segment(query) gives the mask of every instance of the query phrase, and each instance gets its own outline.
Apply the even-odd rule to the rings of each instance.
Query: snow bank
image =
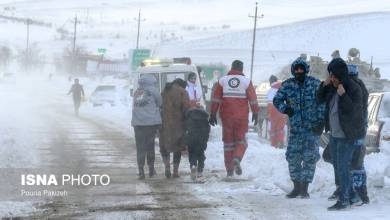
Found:
[[[212,128],[212,133],[206,154],[207,159],[205,163],[207,172],[219,174],[209,176],[204,186],[194,187],[196,192],[200,193],[205,191],[214,193],[223,192],[235,193],[246,192],[259,192],[274,196],[279,196],[284,200],[284,195],[292,189],[292,184],[289,175],[287,163],[285,159],[285,149],[276,149],[271,146],[268,141],[258,138],[255,133],[247,133],[249,146],[242,162],[243,174],[241,177],[234,177],[240,182],[228,183],[221,181],[226,174],[223,159],[223,144],[221,140],[221,127]],[[375,212],[382,209],[381,207],[390,204],[390,142],[383,141],[381,145],[381,152],[371,154],[367,156],[365,162],[368,178],[368,189],[370,198],[373,205],[368,206],[369,211],[365,210],[361,216],[367,216],[372,217]],[[327,197],[331,195],[335,189],[333,167],[321,159],[317,164],[317,167],[314,180],[310,186],[309,191],[313,200],[313,210],[319,210],[326,213],[326,205],[332,205],[327,201]],[[326,219],[326,217],[321,217],[318,219]],[[204,195],[200,194],[201,198]]]

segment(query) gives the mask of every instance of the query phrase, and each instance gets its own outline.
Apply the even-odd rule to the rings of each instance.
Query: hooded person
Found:
[[[288,198],[294,198],[298,197],[305,198],[309,198],[308,187],[313,180],[317,162],[320,158],[319,151],[319,140],[322,133],[324,122],[324,105],[320,104],[316,101],[316,91],[320,84],[319,80],[311,76],[306,75],[310,72],[309,66],[303,58],[298,58],[292,63],[291,68],[292,77],[284,81],[278,90],[273,100],[273,104],[279,112],[288,115],[290,127],[289,132],[290,132],[286,154],[290,176],[294,186],[293,190],[285,196]]]
[[[201,88],[198,86],[196,84],[197,77],[195,73],[191,72],[188,76],[187,84],[186,88],[187,94],[188,92],[191,107],[200,107],[200,103],[202,92],[201,93]]]
[[[156,85],[156,79],[152,76],[146,76],[141,77],[138,81],[138,88],[134,93],[132,115],[131,125],[134,127],[137,155],[137,161],[139,172],[139,179],[145,179],[144,168],[146,157],[149,170],[149,178],[156,174],[154,166],[155,158],[155,140],[157,131],[161,125],[162,121],[161,120],[160,110],[162,103],[162,99]]]
[[[191,178],[195,181],[197,177],[202,177],[204,166],[205,158],[206,160],[205,153],[206,149],[210,131],[210,126],[208,122],[209,114],[202,108],[190,108],[186,113],[186,141],[188,148],[188,156],[190,164],[191,172]]]
[[[351,166],[351,182],[352,180],[351,187],[351,202],[355,202],[360,200],[364,204],[369,204],[369,199],[367,191],[367,178],[366,171],[364,167],[364,159],[366,152],[366,148],[364,144],[364,138],[356,142],[357,145],[352,157]],[[363,81],[358,78],[358,66],[354,64],[348,64],[348,68],[350,79],[357,83],[361,89],[363,98],[363,110],[364,124],[366,129],[365,136],[367,132],[368,122],[368,98],[369,94],[367,89]]]
[[[366,129],[364,118],[364,104],[362,90],[360,86],[348,76],[348,67],[344,60],[340,58],[335,58],[328,64],[329,78],[322,82],[317,92],[317,98],[318,102],[326,104],[325,122],[325,131],[330,133],[330,138],[329,143],[335,176],[335,181],[339,188],[338,193],[338,199],[335,205],[328,208],[328,210],[342,210],[348,208],[350,204],[351,175],[350,172],[353,153],[358,147],[360,140],[365,137]]]
[[[247,147],[246,134],[248,131],[249,106],[252,111],[252,122],[257,126],[259,108],[256,93],[252,83],[243,73],[243,62],[238,60],[233,61],[231,69],[227,75],[220,78],[214,89],[212,97],[211,112],[209,121],[212,126],[217,125],[217,113],[219,112],[222,122],[222,128],[224,148],[224,160],[228,178],[229,177],[233,177],[234,172],[238,175],[242,175],[242,169],[240,163],[244,156]]]
[[[274,147],[278,148],[282,148],[284,145],[285,133],[284,129],[286,124],[286,117],[281,113],[277,110],[273,104],[273,99],[281,85],[281,83],[276,76],[272,75],[271,75],[269,79],[269,82],[271,86],[267,93],[267,102],[268,100],[267,109],[267,117],[270,122],[269,137],[270,137],[271,145]]]
[[[178,170],[181,158],[181,151],[185,150],[186,145],[184,140],[185,130],[185,112],[189,109],[190,105],[189,98],[188,94],[185,89],[188,84],[183,80],[177,77],[172,83],[167,83],[162,93],[162,126],[160,138],[160,152],[162,156],[165,167],[165,174],[167,178],[171,178],[170,159],[170,153],[173,153],[173,177],[175,178],[179,177]]]

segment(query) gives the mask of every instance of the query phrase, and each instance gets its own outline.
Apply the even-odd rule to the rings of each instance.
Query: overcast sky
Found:
[[[233,29],[247,29],[252,27],[253,23],[248,17],[249,13],[253,16],[255,1],[250,0],[139,0],[135,1],[131,0],[46,0],[26,0],[22,1],[18,0],[0,0],[0,7],[4,7],[11,6],[16,8],[16,14],[22,16],[28,16],[45,19],[59,19],[58,22],[77,14],[81,17],[93,17],[112,21],[126,19],[133,19],[137,14],[138,9],[142,9],[144,15],[151,24],[157,24],[161,22],[172,23],[203,25],[216,25],[227,24],[231,25]],[[285,0],[265,0],[259,2],[259,14],[264,14],[264,18],[260,20],[259,25],[261,27],[270,26],[315,18],[345,14],[362,13],[380,11],[390,11],[390,0],[301,0],[297,1]]]

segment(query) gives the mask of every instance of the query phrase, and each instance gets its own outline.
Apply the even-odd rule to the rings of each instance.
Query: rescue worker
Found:
[[[361,87],[348,76],[348,67],[344,60],[340,58],[336,58],[331,61],[328,66],[329,77],[322,82],[317,92],[317,98],[319,102],[326,103],[326,131],[330,131],[330,140],[332,164],[334,165],[335,178],[339,185],[338,201],[334,205],[328,208],[328,210],[342,210],[350,207],[351,168],[351,164],[353,153],[359,146],[359,142],[365,135],[366,129],[364,120],[363,105],[363,96]]]
[[[269,79],[269,82],[271,87],[268,91],[267,96],[268,105],[267,103],[267,117],[270,122],[269,137],[270,137],[271,145],[276,148],[283,148],[284,144],[285,134],[286,117],[281,113],[277,110],[273,104],[273,99],[281,85],[281,83],[276,76],[272,75]]]
[[[308,187],[312,181],[315,173],[316,164],[320,157],[319,152],[319,138],[322,132],[324,123],[324,105],[319,105],[316,100],[316,91],[320,85],[320,81],[312,76],[308,76],[309,70],[309,66],[303,58],[298,58],[291,64],[291,72],[293,77],[284,81],[273,99],[274,106],[282,113],[289,116],[290,131],[286,155],[291,180],[293,181],[294,187],[292,191],[285,196],[288,198],[295,198],[299,196],[302,198],[309,198]]]
[[[72,93],[74,107],[75,115],[78,116],[79,112],[79,110],[82,98],[86,97],[85,96],[83,87],[80,83],[79,85],[79,79],[75,78],[77,79],[74,79],[74,83],[71,87],[68,93],[67,93],[68,95]]]
[[[213,93],[211,111],[209,122],[214,127],[217,123],[217,112],[219,111],[222,122],[224,149],[224,160],[228,178],[229,177],[233,177],[234,170],[237,175],[242,175],[242,169],[240,163],[243,158],[247,147],[246,134],[248,131],[249,105],[252,111],[252,121],[257,126],[259,108],[255,91],[251,81],[243,73],[243,62],[239,60],[233,61],[231,69],[228,74],[219,80]]]
[[[186,85],[186,90],[189,96],[190,104],[191,107],[200,107],[200,102],[202,93],[200,88],[196,85],[196,82],[197,78],[195,73],[191,72],[188,76],[187,87]]]

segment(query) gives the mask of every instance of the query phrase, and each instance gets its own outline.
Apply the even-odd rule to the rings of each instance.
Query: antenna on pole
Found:
[[[27,30],[26,35],[26,55],[25,59],[26,65],[25,63],[26,67],[27,72],[28,71],[29,65],[29,46],[30,30],[30,25],[32,22],[32,20],[28,18],[29,19],[26,19]]]
[[[139,49],[140,33],[140,29],[141,21],[146,21],[146,19],[141,19],[141,9],[139,9],[139,11],[138,18],[134,18],[135,22],[136,20],[138,24],[137,37],[136,49]]]
[[[254,57],[255,50],[256,34],[257,24],[257,20],[263,18],[264,16],[263,14],[259,16],[258,15],[258,2],[256,2],[255,11],[255,15],[253,16],[249,15],[250,18],[254,18],[254,22],[253,37],[252,47],[251,58],[251,63],[250,76],[250,80],[252,80],[253,76]]]

